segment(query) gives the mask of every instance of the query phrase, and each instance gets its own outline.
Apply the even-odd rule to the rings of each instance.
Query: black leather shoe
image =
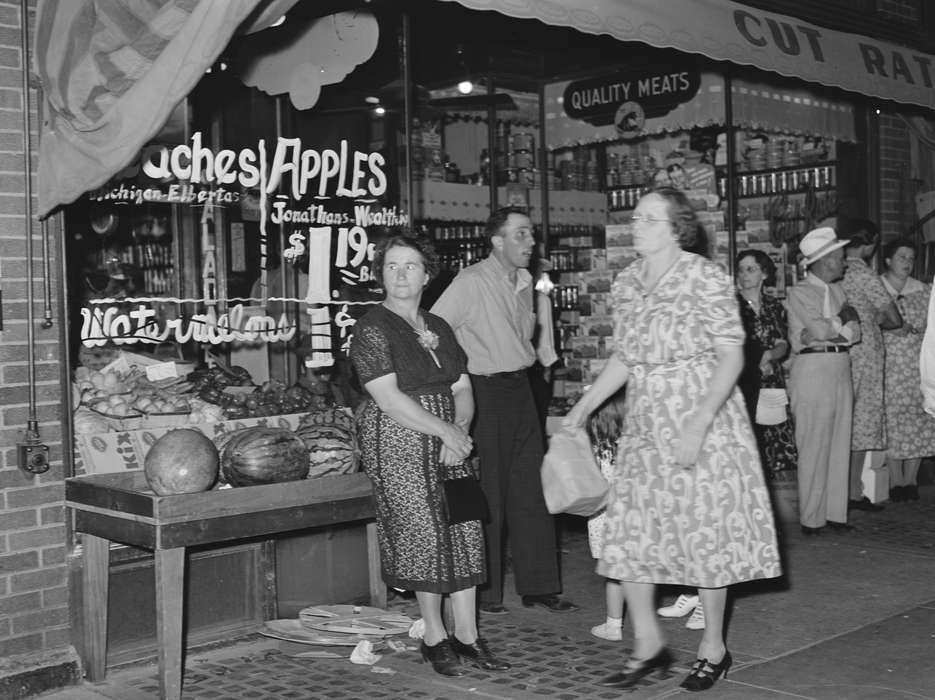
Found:
[[[693,666],[691,671],[684,681],[680,684],[682,688],[692,691],[702,691],[711,688],[722,674],[726,679],[726,674],[732,663],[732,658],[729,651],[725,651],[725,655],[719,663],[715,664],[710,663],[707,659],[697,659]]]
[[[815,536],[819,535],[822,531],[824,527],[811,527],[803,525],[801,527],[802,534],[808,536]]]
[[[919,493],[917,485],[908,485],[903,488],[904,500],[909,501],[915,501],[919,500]]]
[[[560,613],[576,611],[580,608],[569,601],[561,599],[558,595],[525,595],[521,597],[524,607],[532,607],[538,605],[552,612]]]
[[[480,613],[490,615],[504,615],[508,613],[508,609],[499,603],[486,603],[482,602],[478,604],[478,609]]]
[[[855,527],[846,523],[833,521],[827,521],[827,528],[834,532],[841,533],[845,533],[854,531]]]
[[[656,655],[649,659],[641,660],[628,659],[623,671],[612,674],[599,681],[598,685],[609,688],[622,689],[632,687],[641,679],[657,670],[666,672],[674,660],[667,648],[663,647]]]
[[[463,643],[453,635],[450,639],[452,648],[463,661],[483,670],[501,671],[511,669],[511,664],[496,657],[490,652],[485,639],[479,637],[471,644]]]
[[[463,675],[465,671],[461,664],[458,656],[455,652],[449,640],[446,639],[433,646],[427,646],[423,640],[420,648],[423,660],[430,662],[434,670],[439,674],[451,677],[455,677]]]
[[[889,489],[889,500],[894,503],[899,502],[906,500],[905,493],[905,487],[901,486],[896,486]]]
[[[870,512],[878,512],[883,510],[884,506],[872,503],[866,496],[858,500],[850,500],[848,506],[848,510],[858,510]]]

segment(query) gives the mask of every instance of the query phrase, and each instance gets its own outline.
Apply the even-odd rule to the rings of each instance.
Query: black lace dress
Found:
[[[794,424],[790,406],[786,407],[786,421],[776,425],[763,425],[755,423],[756,401],[760,388],[787,388],[782,362],[773,362],[773,372],[765,376],[760,372],[759,363],[764,348],[771,348],[780,340],[788,341],[788,323],[785,308],[779,300],[765,294],[761,294],[761,306],[759,315],[739,292],[737,296],[742,322],[747,338],[745,345],[745,367],[738,381],[746,399],[765,474],[770,481],[791,481],[796,479],[797,461],[797,451],[794,434]]]
[[[439,462],[441,439],[403,427],[368,398],[359,414],[358,426],[363,468],[373,482],[383,578],[388,585],[401,589],[441,593],[454,592],[486,581],[483,531],[478,520],[449,526],[444,521],[442,479],[468,476],[472,471],[467,463],[448,468]],[[434,356],[420,345],[417,334],[404,319],[379,304],[355,324],[350,356],[362,385],[387,374],[396,373],[398,388],[436,416],[451,422],[454,410],[451,386],[466,370],[466,358],[449,325],[439,317],[423,311],[426,327],[440,338]]]

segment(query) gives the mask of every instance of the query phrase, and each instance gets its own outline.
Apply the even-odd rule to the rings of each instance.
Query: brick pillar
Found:
[[[22,697],[78,680],[78,666],[71,642],[67,559],[68,547],[63,500],[62,421],[70,419],[63,405],[60,336],[63,320],[57,306],[52,329],[40,328],[43,317],[43,277],[41,232],[37,221],[26,222],[25,183],[26,172],[23,143],[23,60],[20,3],[13,0],[0,0],[0,289],[2,293],[2,329],[0,333],[0,543],[0,656],[7,660],[0,674],[0,698]],[[38,420],[41,440],[51,448],[52,464],[49,472],[36,477],[18,468],[16,444],[23,440],[29,414],[27,319],[27,245],[25,232],[32,230],[35,350],[34,361]],[[33,190],[38,141],[36,91],[30,94]],[[52,290],[58,290],[60,260],[51,260]],[[30,23],[34,22],[34,1],[30,1]]]

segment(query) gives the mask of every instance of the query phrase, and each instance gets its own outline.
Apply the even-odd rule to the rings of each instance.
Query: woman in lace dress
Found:
[[[886,349],[885,380],[885,414],[888,439],[887,464],[890,475],[890,501],[918,500],[917,476],[921,458],[935,455],[935,418],[925,412],[920,384],[920,352],[927,323],[927,315],[931,286],[911,277],[915,262],[915,246],[909,239],[896,239],[887,243],[883,251],[886,269],[881,278],[884,286],[895,302],[903,319],[903,327],[882,333]]]
[[[607,514],[598,574],[623,581],[626,604],[634,626],[634,650],[621,671],[599,681],[606,687],[629,688],[656,669],[667,669],[672,662],[655,609],[655,583],[698,587],[706,624],[692,670],[681,686],[693,690],[709,689],[731,664],[732,658],[725,645],[723,626],[728,584],[778,576],[781,572],[773,516],[752,428],[736,381],[742,367],[744,335],[731,282],[718,265],[686,250],[694,241],[698,225],[691,203],[681,191],[663,187],[642,197],[633,212],[633,240],[640,258],[619,274],[612,288],[616,325],[614,352],[604,370],[563,421],[569,427],[583,427],[588,415],[625,384],[626,409],[618,453],[618,467]]]
[[[363,316],[354,327],[350,356],[361,383],[370,398],[359,412],[358,425],[364,470],[373,482],[383,579],[391,587],[415,591],[425,628],[420,652],[439,674],[454,676],[462,675],[461,660],[488,670],[504,670],[510,666],[492,655],[476,627],[476,585],[486,580],[484,541],[480,519],[448,524],[445,512],[443,481],[474,475],[466,459],[473,448],[468,429],[475,410],[465,357],[449,325],[439,317],[420,309],[422,291],[439,268],[437,258],[428,241],[398,234],[383,241],[376,251],[373,270],[387,292],[384,301]],[[451,595],[455,630],[450,639],[443,623],[441,602],[443,594]]]
[[[756,406],[760,388],[785,389],[786,385],[782,364],[788,353],[788,323],[785,309],[781,302],[764,292],[764,287],[775,283],[776,267],[770,257],[761,250],[748,249],[737,254],[735,267],[741,318],[747,338],[745,345],[745,365],[739,381],[748,407],[766,475],[771,481],[790,481],[796,478],[797,455],[792,415],[787,405],[784,410],[786,419],[774,424],[764,425],[756,423]]]

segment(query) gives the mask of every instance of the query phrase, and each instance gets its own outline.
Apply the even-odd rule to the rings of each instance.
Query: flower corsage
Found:
[[[419,343],[425,350],[429,352],[437,367],[442,368],[435,352],[439,343],[439,338],[437,334],[426,327],[425,329],[421,330],[416,329],[415,331],[418,337]]]

